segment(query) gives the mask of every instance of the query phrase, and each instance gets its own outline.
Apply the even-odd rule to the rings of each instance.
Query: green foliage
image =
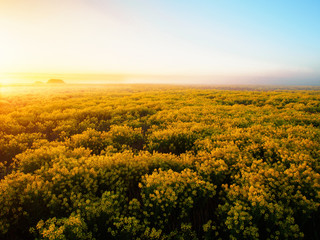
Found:
[[[108,88],[78,89],[58,88],[52,93],[43,88],[43,93],[13,94],[2,97],[0,107],[0,239],[169,239],[319,239],[320,211],[320,114],[320,91],[232,91],[162,86],[109,86]]]

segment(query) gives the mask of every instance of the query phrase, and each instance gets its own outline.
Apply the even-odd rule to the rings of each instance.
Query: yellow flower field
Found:
[[[110,86],[91,88],[75,86],[50,88],[42,87],[26,89],[23,93],[2,94],[0,102],[0,239],[223,239],[320,239],[320,90],[250,89],[229,90],[198,87],[143,85]]]

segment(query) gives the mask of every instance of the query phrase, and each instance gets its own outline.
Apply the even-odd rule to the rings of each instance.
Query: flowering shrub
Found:
[[[195,172],[189,169],[185,169],[180,173],[169,170],[164,172],[160,169],[154,171],[151,175],[147,175],[142,178],[142,183],[140,184],[143,208],[143,212],[146,224],[157,229],[167,232],[174,230],[182,224],[187,223],[191,223],[196,217],[200,218],[204,216],[192,216],[195,215],[201,215],[200,211],[203,206],[207,205],[211,198],[215,197],[215,186],[211,183],[205,181]]]
[[[161,86],[111,86],[107,88],[63,90],[58,88],[56,93],[47,92],[35,94],[5,95],[1,98],[0,123],[0,239],[195,239],[319,239],[320,210],[320,95],[319,91],[233,91]]]

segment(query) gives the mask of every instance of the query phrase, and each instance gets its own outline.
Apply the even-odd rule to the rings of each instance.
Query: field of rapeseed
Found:
[[[80,87],[76,88],[43,87],[17,94],[2,94],[0,103],[0,239],[142,239],[320,239],[320,91],[310,90],[279,90],[275,91],[231,90],[159,86],[106,86],[93,88]]]

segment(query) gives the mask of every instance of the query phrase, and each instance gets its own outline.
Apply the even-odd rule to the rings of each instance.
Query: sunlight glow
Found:
[[[274,3],[265,2],[257,3],[232,1],[228,4],[223,1],[186,2],[182,1],[141,2],[137,0],[129,1],[103,1],[99,0],[87,1],[11,0],[13,1],[0,1],[0,73],[20,74],[19,77],[0,78],[3,83],[28,82],[30,78],[21,74],[34,75],[35,78],[43,73],[48,75],[65,74],[101,75],[106,74],[128,74],[222,76],[242,79],[247,77],[268,80],[279,81],[278,74],[290,76],[294,73],[306,80],[315,81],[319,79],[319,55],[320,27],[313,24],[320,21],[320,17],[312,4],[294,3],[285,0],[274,9]],[[30,83],[40,79],[32,79]],[[293,29],[288,26],[298,26]]]

